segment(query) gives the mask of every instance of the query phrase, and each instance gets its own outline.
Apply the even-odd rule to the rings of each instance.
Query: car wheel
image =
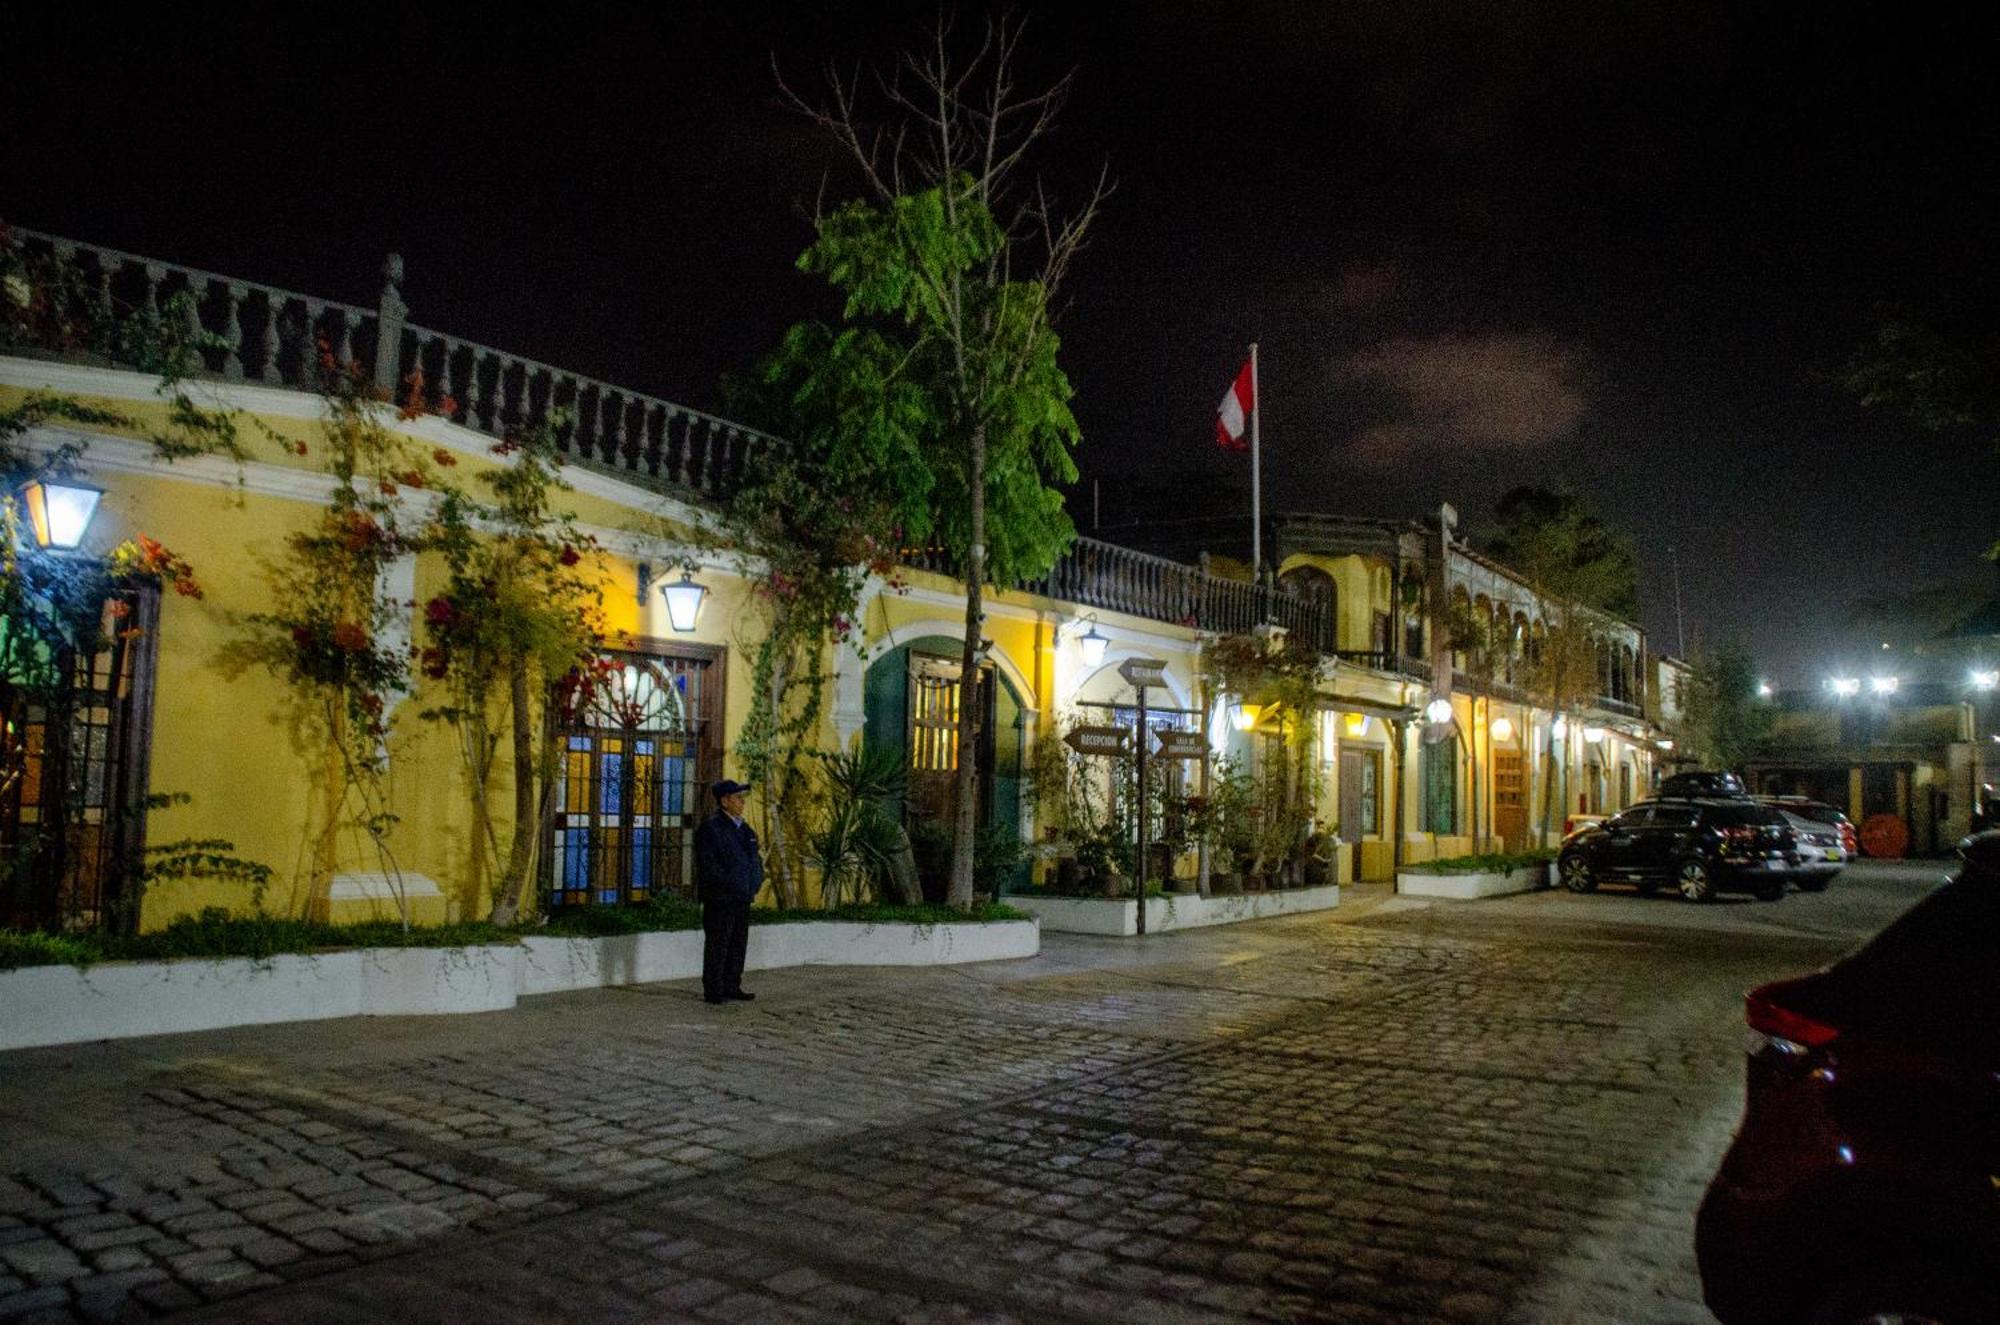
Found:
[[[1691,902],[1706,902],[1714,896],[1715,888],[1714,881],[1706,864],[1698,858],[1691,858],[1681,863],[1676,875],[1677,886],[1683,898]]]
[[[1976,1278],[1939,1267],[1901,1266],[1870,1272],[1844,1282],[1816,1304],[1806,1319],[1807,1325],[1956,1325],[1993,1320],[2000,1309],[2000,1299]]]
[[[1831,881],[1831,877],[1818,877],[1799,880],[1798,886],[1802,892],[1820,893],[1826,891]]]
[[[1563,886],[1572,893],[1589,893],[1596,889],[1597,881],[1591,874],[1588,864],[1579,853],[1562,857],[1558,869]]]
[[[1781,879],[1776,881],[1762,883],[1755,890],[1755,895],[1760,901],[1769,902],[1779,901],[1785,896],[1785,882]]]

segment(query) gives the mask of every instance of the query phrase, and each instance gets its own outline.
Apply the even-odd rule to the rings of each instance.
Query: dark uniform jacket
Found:
[[[718,810],[697,827],[694,840],[697,891],[700,901],[736,902],[746,904],[753,900],[762,885],[764,874],[757,835],[746,821],[739,825],[725,812]]]

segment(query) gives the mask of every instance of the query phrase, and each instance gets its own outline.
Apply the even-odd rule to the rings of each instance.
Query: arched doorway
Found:
[[[910,830],[922,870],[940,837],[949,842],[959,757],[957,726],[963,646],[959,639],[931,635],[887,651],[870,664],[864,676],[864,743],[868,748],[894,750],[904,761],[909,774],[907,793],[896,810]],[[1026,705],[1010,677],[990,664],[982,669],[977,818],[982,828],[1018,837],[1020,833]],[[935,878],[926,877],[927,892],[935,887]]]

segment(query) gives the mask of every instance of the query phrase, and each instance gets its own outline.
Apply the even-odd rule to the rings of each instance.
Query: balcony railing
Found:
[[[1217,634],[1248,634],[1261,625],[1273,625],[1324,654],[1332,652],[1332,621],[1324,606],[1271,587],[1209,575],[1194,566],[1087,537],[1078,537],[1047,575],[1020,587],[1025,591],[1092,608],[1119,612]],[[902,558],[907,564],[957,578],[961,576],[957,560],[939,548],[907,549]]]
[[[1421,681],[1428,682],[1433,678],[1433,670],[1429,660],[1405,656],[1393,651],[1338,650],[1335,655],[1338,660],[1357,666]]]
[[[557,445],[576,463],[659,490],[712,498],[726,495],[761,454],[784,443],[762,432],[671,402],[409,323],[400,292],[401,262],[392,256],[384,266],[385,285],[375,308],[354,306],[33,231],[14,229],[6,235],[30,261],[28,289],[7,292],[25,316],[6,324],[0,347],[80,354],[137,367],[127,326],[172,318],[168,331],[195,345],[205,374],[227,381],[316,390],[321,347],[341,364],[359,363],[381,391],[403,401],[421,373],[423,405],[462,425],[499,438],[561,416]]]

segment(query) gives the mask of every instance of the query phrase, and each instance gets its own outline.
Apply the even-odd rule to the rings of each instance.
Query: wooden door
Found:
[[[1494,750],[1493,756],[1494,798],[1494,831],[1503,841],[1505,850],[1518,851],[1525,848],[1528,834],[1525,766],[1523,754],[1516,750]]]

